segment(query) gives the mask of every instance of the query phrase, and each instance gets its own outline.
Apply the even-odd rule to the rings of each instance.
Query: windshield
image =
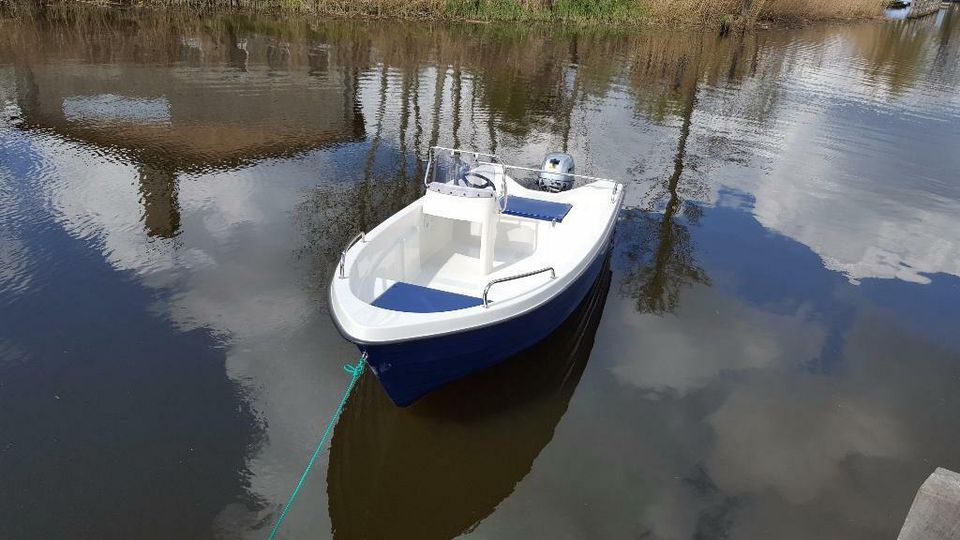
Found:
[[[482,163],[492,161],[493,157],[465,151],[454,151],[435,147],[432,159],[431,168],[427,173],[426,182],[454,185],[478,189],[486,189],[495,190],[496,169]]]

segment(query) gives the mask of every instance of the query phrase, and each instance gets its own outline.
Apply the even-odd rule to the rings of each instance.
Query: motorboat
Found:
[[[542,450],[550,443],[588,364],[611,281],[609,263],[577,309],[546,339],[497,365],[439,388],[413,403],[413,415],[395,407],[373,378],[359,381],[332,433],[326,478],[329,519],[334,539],[417,537],[422,539],[457,538],[472,530],[504,501],[531,470]],[[450,496],[469,485],[470,497]],[[411,496],[410,486],[416,486],[415,496]]]
[[[429,152],[424,180],[425,194],[370,231],[358,233],[343,250],[330,285],[331,315],[340,333],[359,347],[390,399],[403,407],[438,387],[498,363],[536,344],[560,326],[581,302],[598,277],[609,250],[624,192],[623,185],[608,179],[573,174],[557,168],[539,169],[503,164],[495,155],[435,146]],[[554,179],[563,174],[582,182],[578,186],[552,181],[549,186],[570,187],[556,192],[527,188],[510,175],[519,172]]]

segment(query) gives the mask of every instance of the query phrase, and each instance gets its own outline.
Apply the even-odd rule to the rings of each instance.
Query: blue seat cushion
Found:
[[[477,306],[483,304],[480,298],[448,292],[403,282],[396,282],[373,301],[373,306],[388,310],[418,313],[428,313],[450,311]]]
[[[548,221],[554,221],[561,222],[567,214],[572,209],[572,204],[544,201],[535,199],[512,196],[508,196],[506,207],[504,213],[510,215]]]

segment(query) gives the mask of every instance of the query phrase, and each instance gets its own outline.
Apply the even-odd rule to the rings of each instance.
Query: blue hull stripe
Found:
[[[454,334],[380,345],[359,345],[360,349],[368,354],[368,361],[390,398],[399,406],[407,406],[423,395],[442,385],[498,363],[530,347],[551,333],[575,310],[598,277],[608,251],[603,248],[583,274],[573,283],[553,299],[533,311],[498,324]]]

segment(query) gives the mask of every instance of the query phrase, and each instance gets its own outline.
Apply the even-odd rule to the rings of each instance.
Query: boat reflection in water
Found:
[[[554,430],[564,414],[590,355],[610,284],[609,256],[596,282],[574,313],[549,337],[514,358],[432,392],[408,408],[397,408],[371,375],[363,377],[351,396],[333,435],[328,470],[329,511],[335,538],[379,538],[413,536],[422,539],[454,537],[467,531],[486,518],[530,471],[534,460],[553,437]]]

